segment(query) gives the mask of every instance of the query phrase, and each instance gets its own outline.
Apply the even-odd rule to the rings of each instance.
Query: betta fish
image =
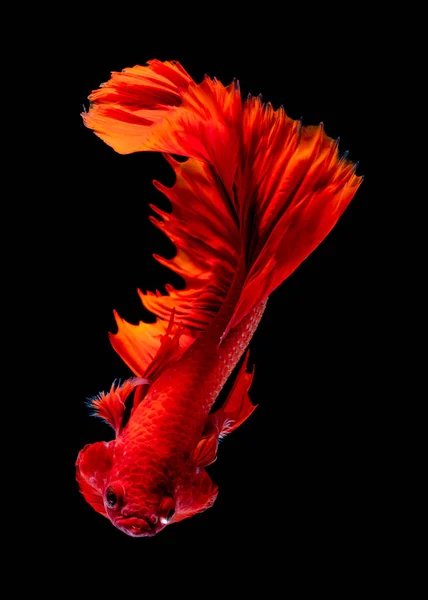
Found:
[[[129,324],[114,311],[118,332],[109,335],[112,346],[133,373],[133,377],[91,400],[91,409],[114,429],[115,439],[86,445],[79,453],[76,464],[78,486],[86,501],[120,530],[133,537],[153,536],[169,525],[206,510],[214,504],[219,490],[205,469],[216,460],[219,441],[242,424],[255,409],[248,392],[255,372],[248,369],[248,345],[263,315],[269,296],[328,235],[354,196],[363,178],[355,174],[356,166],[338,152],[338,141],[328,137],[322,126],[306,126],[288,117],[282,106],[277,109],[250,95],[243,101],[237,80],[226,86],[208,75],[197,84],[178,62],[153,60],[144,65],[113,72],[109,81],[91,93],[89,110],[82,114],[85,125],[119,154],[147,151],[161,152],[174,171],[175,183],[169,188],[156,181],[153,185],[169,199],[173,210],[166,212],[153,205],[152,223],[167,235],[177,250],[172,260],[153,255],[185,280],[184,290],[166,284],[166,294],[138,291],[143,306],[157,317],[154,323]],[[212,407],[235,366],[238,370],[230,393],[219,408]]]

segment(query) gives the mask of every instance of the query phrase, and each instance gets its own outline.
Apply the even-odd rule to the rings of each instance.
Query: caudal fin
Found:
[[[155,324],[130,325],[117,316],[118,332],[111,336],[113,347],[140,378],[147,373],[165,335],[177,335],[169,326],[173,310],[175,326],[183,327],[175,353],[176,359],[211,322],[219,310],[227,294],[238,266],[244,259],[247,271],[241,294],[227,329],[233,328],[291,274],[328,234],[350,202],[362,180],[356,175],[353,163],[339,156],[337,143],[326,135],[322,125],[306,127],[288,117],[282,107],[276,111],[253,96],[242,102],[237,81],[226,87],[207,76],[197,85],[179,63],[153,60],[143,67],[137,66],[112,75],[110,80],[90,96],[90,111],[83,114],[85,124],[119,153],[149,150],[164,152],[175,172],[177,182],[170,188],[154,183],[171,200],[172,212],[166,213],[154,207],[157,216],[151,219],[175,244],[178,254],[170,261],[155,257],[185,278],[186,288],[180,291],[166,285],[167,294],[139,292],[143,304],[158,317]],[[173,160],[169,154],[183,155],[189,159],[184,163]]]

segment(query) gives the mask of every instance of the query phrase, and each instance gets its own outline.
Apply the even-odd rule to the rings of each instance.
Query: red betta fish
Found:
[[[355,165],[339,155],[337,142],[326,136],[322,126],[305,126],[287,116],[282,107],[276,110],[251,95],[243,102],[237,80],[226,87],[207,76],[197,85],[178,62],[154,61],[113,73],[110,80],[89,96],[90,109],[82,115],[86,126],[121,155],[141,151],[161,151],[175,172],[175,183],[170,189],[155,181],[155,185],[171,202],[173,212],[165,212],[154,206],[151,221],[173,241],[177,253],[172,260],[154,257],[184,278],[186,288],[180,291],[166,284],[166,295],[139,292],[142,304],[158,318],[155,323],[128,324],[115,313],[118,331],[110,336],[112,346],[136,376],[92,400],[93,411],[115,429],[115,440],[85,445],[76,462],[79,490],[96,511],[109,518],[115,526],[130,536],[152,536],[167,526],[212,507],[219,491],[204,468],[215,460],[219,440],[246,420],[254,410],[248,394],[254,374],[247,372],[248,351],[244,357],[232,389],[220,409],[209,412],[228,378],[245,352],[265,310],[268,297],[327,236],[355,194],[363,178],[355,176]],[[124,425],[125,404],[133,399],[129,421]],[[188,160],[177,162],[171,155],[180,155]]]

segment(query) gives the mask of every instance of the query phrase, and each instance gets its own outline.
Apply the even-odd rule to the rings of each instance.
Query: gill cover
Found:
[[[113,453],[115,440],[108,442],[98,442],[91,444],[87,444],[79,453],[76,463],[76,476],[79,486],[80,491],[88,503],[99,513],[107,517],[103,499],[103,491],[108,480],[113,463]]]

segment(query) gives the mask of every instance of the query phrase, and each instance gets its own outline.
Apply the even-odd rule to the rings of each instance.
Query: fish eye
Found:
[[[106,495],[106,499],[107,503],[110,508],[114,508],[117,505],[118,501],[117,497],[111,485],[107,488]]]
[[[159,508],[159,512],[160,520],[162,524],[167,524],[173,517],[175,513],[175,501],[170,497],[165,497],[162,501]]]
[[[105,500],[108,507],[112,509],[118,508],[121,503],[123,499],[123,486],[119,483],[115,483],[108,486],[105,492]]]

